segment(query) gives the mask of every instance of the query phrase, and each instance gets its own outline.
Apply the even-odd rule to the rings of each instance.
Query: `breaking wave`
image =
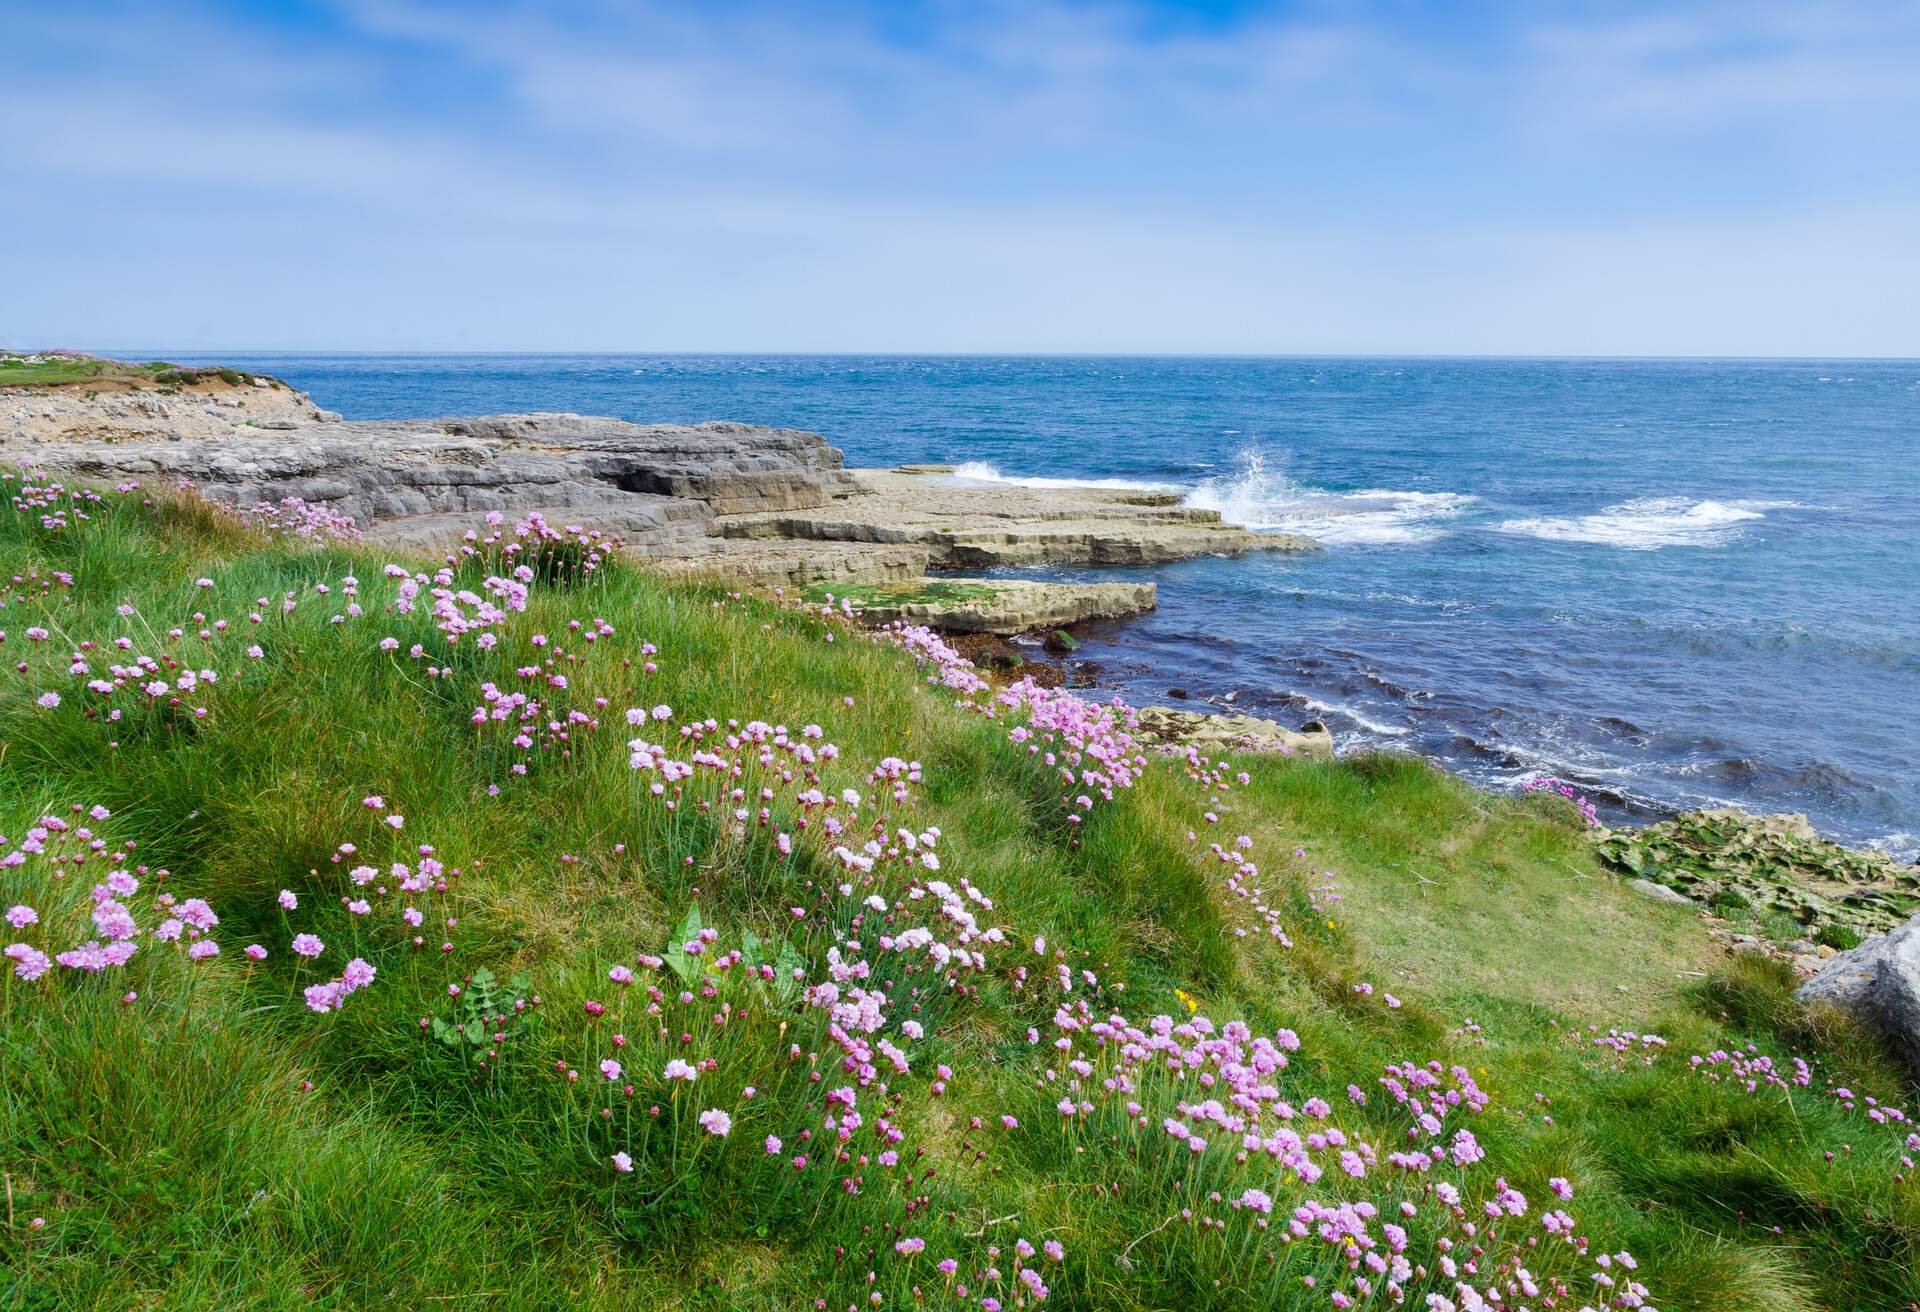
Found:
[[[1671,546],[1718,547],[1737,541],[1770,509],[1798,508],[1798,503],[1775,501],[1739,501],[1693,500],[1682,497],[1656,497],[1636,499],[1606,507],[1594,514],[1569,517],[1536,517],[1505,520],[1497,527],[1503,532],[1553,541],[1601,544],[1629,550],[1653,550]]]
[[[1445,521],[1461,514],[1476,498],[1456,493],[1404,491],[1372,488],[1353,491],[1330,491],[1301,484],[1268,467],[1260,451],[1244,453],[1239,470],[1230,477],[1204,481],[1186,497],[1186,505],[1218,511],[1224,520],[1250,529],[1299,533],[1325,543],[1345,545],[1404,545],[1431,541],[1447,531]]]

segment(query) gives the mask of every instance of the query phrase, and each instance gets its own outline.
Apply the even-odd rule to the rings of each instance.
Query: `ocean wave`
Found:
[[[1901,861],[1920,862],[1920,833],[1908,831],[1895,831],[1870,840],[1868,846],[1886,853]]]
[[[1407,545],[1432,541],[1447,531],[1443,522],[1461,513],[1475,498],[1464,494],[1371,488],[1352,491],[1330,491],[1299,484],[1278,471],[1269,469],[1261,452],[1251,451],[1244,455],[1239,470],[1230,477],[1205,480],[1186,497],[1185,505],[1217,511],[1225,521],[1255,530],[1295,532],[1334,545]]]
[[[990,483],[1040,489],[1081,489],[1159,492],[1185,492],[1186,488],[1179,484],[1115,478],[1072,478],[1008,475],[989,462],[971,461],[956,466],[952,477],[972,482]]]
[[[1410,735],[1413,731],[1406,727],[1376,721],[1349,707],[1325,702],[1303,696],[1298,699],[1303,706],[1319,715],[1339,717],[1356,725],[1369,734],[1398,738]]]
[[[1744,537],[1748,526],[1763,519],[1768,509],[1801,508],[1794,502],[1693,500],[1685,497],[1640,498],[1609,506],[1594,514],[1570,517],[1535,517],[1505,520],[1496,527],[1502,532],[1553,541],[1598,544],[1633,550],[1653,550],[1671,546],[1722,547]]]

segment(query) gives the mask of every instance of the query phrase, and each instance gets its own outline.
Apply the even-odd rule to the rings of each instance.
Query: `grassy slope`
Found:
[[[34,360],[18,355],[0,354],[0,386],[63,386],[88,382],[115,382],[138,386],[192,383],[207,375],[237,385],[251,380],[252,374],[230,368],[201,370],[181,367],[166,362],[130,363],[82,355],[63,356]]]
[[[994,1237],[1061,1238],[1070,1260],[1049,1272],[1053,1305],[1086,1308],[1326,1306],[1299,1284],[1265,1285],[1221,1241],[1166,1222],[1198,1186],[1167,1171],[1156,1141],[1080,1139],[1054,1114],[1046,1051],[1022,1040],[1056,1005],[1016,979],[1036,933],[1104,981],[1096,1008],[1203,1013],[1298,1031],[1303,1044],[1287,1077],[1315,1090],[1372,1089],[1388,1061],[1460,1062],[1494,1101],[1472,1124],[1496,1173],[1548,1206],[1547,1177],[1570,1177],[1582,1231],[1609,1249],[1631,1248],[1659,1308],[1891,1308],[1915,1300],[1920,1191],[1895,1181],[1899,1139],[1822,1092],[1831,1080],[1896,1101],[1903,1091],[1867,1044],[1796,1015],[1784,979],[1759,964],[1714,967],[1691,915],[1633,900],[1595,870],[1583,839],[1551,805],[1487,797],[1415,762],[1379,757],[1326,766],[1246,758],[1247,787],[1204,788],[1164,761],[1073,831],[1049,771],[890,652],[822,621],[608,570],[572,592],[539,588],[497,653],[446,649],[424,616],[392,616],[383,554],[264,541],[189,503],[112,496],[63,530],[0,503],[0,575],[18,578],[0,616],[0,856],[43,814],[104,804],[108,842],[134,841],[149,884],[207,898],[221,917],[219,961],[194,967],[154,946],[115,976],[8,981],[0,1027],[0,1158],[9,1188],[0,1307],[791,1307],[864,1301],[870,1268],[891,1306],[943,1287],[930,1265],[902,1270],[889,1246],[908,1227],[971,1268]],[[724,1148],[694,1134],[615,1179],[605,1154],[633,1109],[597,1126],[552,1063],[592,1069],[610,1051],[582,1008],[612,995],[607,966],[659,950],[693,901],[730,946],[746,928],[777,941],[797,901],[836,906],[817,856],[784,863],[685,814],[669,824],[635,780],[619,711],[662,702],[689,716],[820,723],[845,755],[824,786],[860,785],[873,762],[897,754],[925,767],[905,824],[941,827],[942,876],[985,888],[1013,939],[971,996],[925,993],[928,1037],[890,1110],[939,1173],[908,1188],[801,1197],[755,1146],[808,1091],[775,1059],[806,1016],[747,1000],[704,1092],[739,1065],[764,1089]],[[117,636],[223,673],[202,720],[148,710],[104,726],[65,667],[79,642]],[[553,705],[604,711],[607,722],[513,776],[503,737],[468,724],[482,678],[510,687],[537,631],[576,655]],[[434,911],[456,914],[445,958],[346,915],[341,842],[381,865],[426,842],[462,875]],[[540,1016],[488,1081],[418,1031],[421,1016],[456,1018],[443,986],[482,967],[530,973]],[[368,956],[381,977],[336,1014],[300,1007],[287,933],[304,928]],[[1221,842],[1247,832],[1294,947],[1276,948],[1188,834],[1211,807]],[[1823,1059],[1810,1090],[1748,1092],[1690,1072],[1686,1056],[1748,1043]],[[72,902],[97,873],[55,889],[37,862],[0,871],[0,904]],[[1597,1048],[1583,1026],[1660,1031],[1671,1043],[1648,1061]],[[364,616],[336,624],[343,575],[360,579]],[[370,793],[406,814],[404,841],[360,803]],[[1023,1128],[1001,1138],[966,1126],[1011,1110]],[[589,647],[566,628],[597,616],[616,632]],[[825,940],[793,933],[817,979]],[[281,887],[302,898],[291,924],[272,904]],[[941,1097],[927,1084],[934,1061],[957,1072]],[[1371,1106],[1352,1124],[1393,1141]],[[258,939],[273,956],[250,967],[239,949]]]

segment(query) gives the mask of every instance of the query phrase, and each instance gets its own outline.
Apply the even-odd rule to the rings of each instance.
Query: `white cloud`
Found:
[[[52,15],[33,19],[34,58],[0,50],[0,121],[15,124],[0,241],[37,251],[9,280],[5,331],[19,344],[627,349],[1086,350],[1920,354],[1920,197],[1896,169],[1854,195],[1795,190],[1792,151],[1825,126],[1852,125],[1821,145],[1827,156],[1898,131],[1919,92],[1885,75],[1920,40],[1867,5],[1817,23],[1798,10],[1715,8],[1525,28],[1464,55],[1377,24],[1262,20],[1238,28],[1145,36],[1128,11],[1079,5],[955,10],[937,39],[903,44],[857,24],[755,13],[710,21],[669,9],[629,10],[597,30],[562,23],[540,7],[502,10],[494,22],[405,2],[355,8],[361,42],[295,41],[194,16],[100,27]],[[1760,172],[1707,159],[1676,183],[1636,180],[1677,138],[1786,114],[1797,121]],[[1588,192],[1534,185],[1573,134],[1599,164]],[[1603,165],[1622,171],[1616,204]]]

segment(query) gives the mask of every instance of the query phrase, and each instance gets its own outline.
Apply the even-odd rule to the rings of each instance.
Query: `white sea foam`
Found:
[[[987,462],[971,461],[956,466],[953,477],[971,482],[991,483],[1040,489],[1081,489],[1174,492],[1185,491],[1184,487],[1178,484],[1114,478],[1088,479],[1008,475],[1001,472],[997,466]]]
[[[1206,480],[1185,499],[1187,505],[1218,511],[1224,520],[1252,529],[1295,532],[1332,545],[1404,545],[1431,541],[1447,531],[1444,521],[1458,515],[1476,499],[1456,493],[1403,491],[1377,488],[1340,492],[1305,486],[1268,467],[1262,454],[1255,450],[1243,455],[1240,469],[1231,477]]]
[[[1553,541],[1591,543],[1635,550],[1651,550],[1673,546],[1719,547],[1744,537],[1748,525],[1763,519],[1766,509],[1798,508],[1798,503],[1777,501],[1741,501],[1695,500],[1683,497],[1641,498],[1606,507],[1594,514],[1570,517],[1538,517],[1506,520],[1498,526],[1501,531]]]
[[[1311,698],[1302,698],[1303,705],[1322,716],[1331,715],[1345,718],[1370,733],[1393,737],[1407,736],[1412,732],[1409,728],[1373,720],[1346,706],[1322,702]]]
[[[1920,833],[1908,831],[1896,831],[1871,840],[1867,846],[1887,853],[1898,860],[1907,861],[1920,861]]]

